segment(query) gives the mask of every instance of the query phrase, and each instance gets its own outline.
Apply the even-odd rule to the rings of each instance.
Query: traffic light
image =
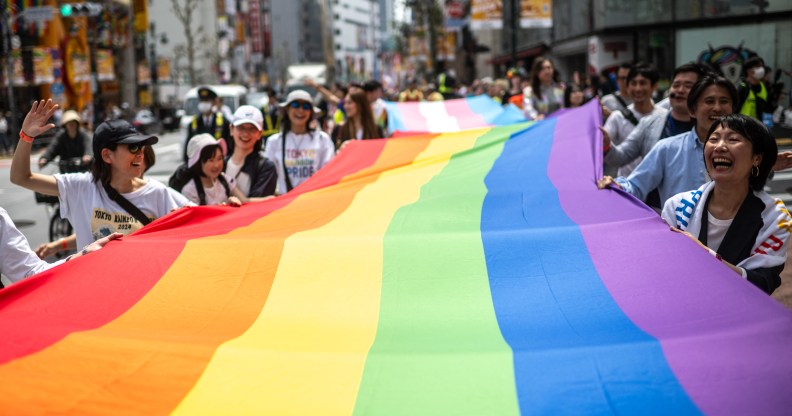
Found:
[[[62,17],[97,16],[102,12],[102,8],[101,4],[89,2],[85,2],[81,3],[66,3],[61,6],[60,11]]]

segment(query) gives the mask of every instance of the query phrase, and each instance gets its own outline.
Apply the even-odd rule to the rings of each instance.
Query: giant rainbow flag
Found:
[[[0,414],[24,414],[361,414],[502,415],[511,414],[788,414],[792,406],[792,313],[733,273],[684,236],[670,232],[657,215],[642,204],[613,190],[597,191],[594,182],[600,172],[597,103],[542,122],[353,143],[315,177],[285,196],[239,208],[203,207],[179,210],[100,250],[0,291]]]

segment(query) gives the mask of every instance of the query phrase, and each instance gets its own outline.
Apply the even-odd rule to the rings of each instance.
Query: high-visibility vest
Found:
[[[222,134],[224,119],[222,112],[217,112],[215,115],[215,126],[214,137],[218,140],[222,138]],[[199,114],[194,117],[191,127],[194,132],[197,128],[198,118],[202,116]]]
[[[264,128],[261,133],[261,138],[266,138],[280,131],[282,118],[279,114],[274,121],[269,112],[264,112]]]
[[[441,73],[438,79],[438,89],[437,89],[441,94],[450,93],[452,92],[451,88],[450,88],[446,85],[446,81],[447,77],[445,73]]]
[[[768,93],[766,88],[763,82],[760,82],[760,92],[756,95],[751,87],[745,83],[742,84],[748,89],[748,95],[740,111],[740,115],[741,114],[755,118],[759,119],[761,122],[761,115],[757,111],[757,104],[756,106],[757,97],[761,99],[766,102],[768,97]]]

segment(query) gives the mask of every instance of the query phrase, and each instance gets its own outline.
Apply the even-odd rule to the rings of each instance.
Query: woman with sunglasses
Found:
[[[265,149],[265,156],[276,164],[278,176],[276,194],[284,194],[308,179],[331,160],[334,155],[335,148],[329,136],[323,131],[309,128],[310,124],[314,117],[314,109],[310,94],[303,90],[295,90],[288,95],[286,102],[280,105],[286,114],[284,118],[281,132],[269,137]]]
[[[77,234],[77,247],[84,247],[96,240],[116,232],[128,234],[142,227],[146,223],[188,203],[186,199],[178,198],[159,182],[141,179],[145,168],[144,146],[155,144],[159,138],[141,134],[125,120],[108,120],[97,126],[93,139],[94,160],[90,172],[49,175],[30,172],[30,153],[34,138],[54,127],[48,120],[58,107],[49,100],[34,103],[22,124],[19,145],[13,159],[10,173],[12,183],[40,193],[59,197],[61,215],[69,220]]]

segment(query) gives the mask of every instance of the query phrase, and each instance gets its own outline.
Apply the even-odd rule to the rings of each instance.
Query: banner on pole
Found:
[[[471,7],[471,28],[475,30],[486,29],[502,29],[503,11],[502,0],[472,0]]]
[[[547,28],[552,27],[552,0],[521,0],[520,23],[520,28]]]

